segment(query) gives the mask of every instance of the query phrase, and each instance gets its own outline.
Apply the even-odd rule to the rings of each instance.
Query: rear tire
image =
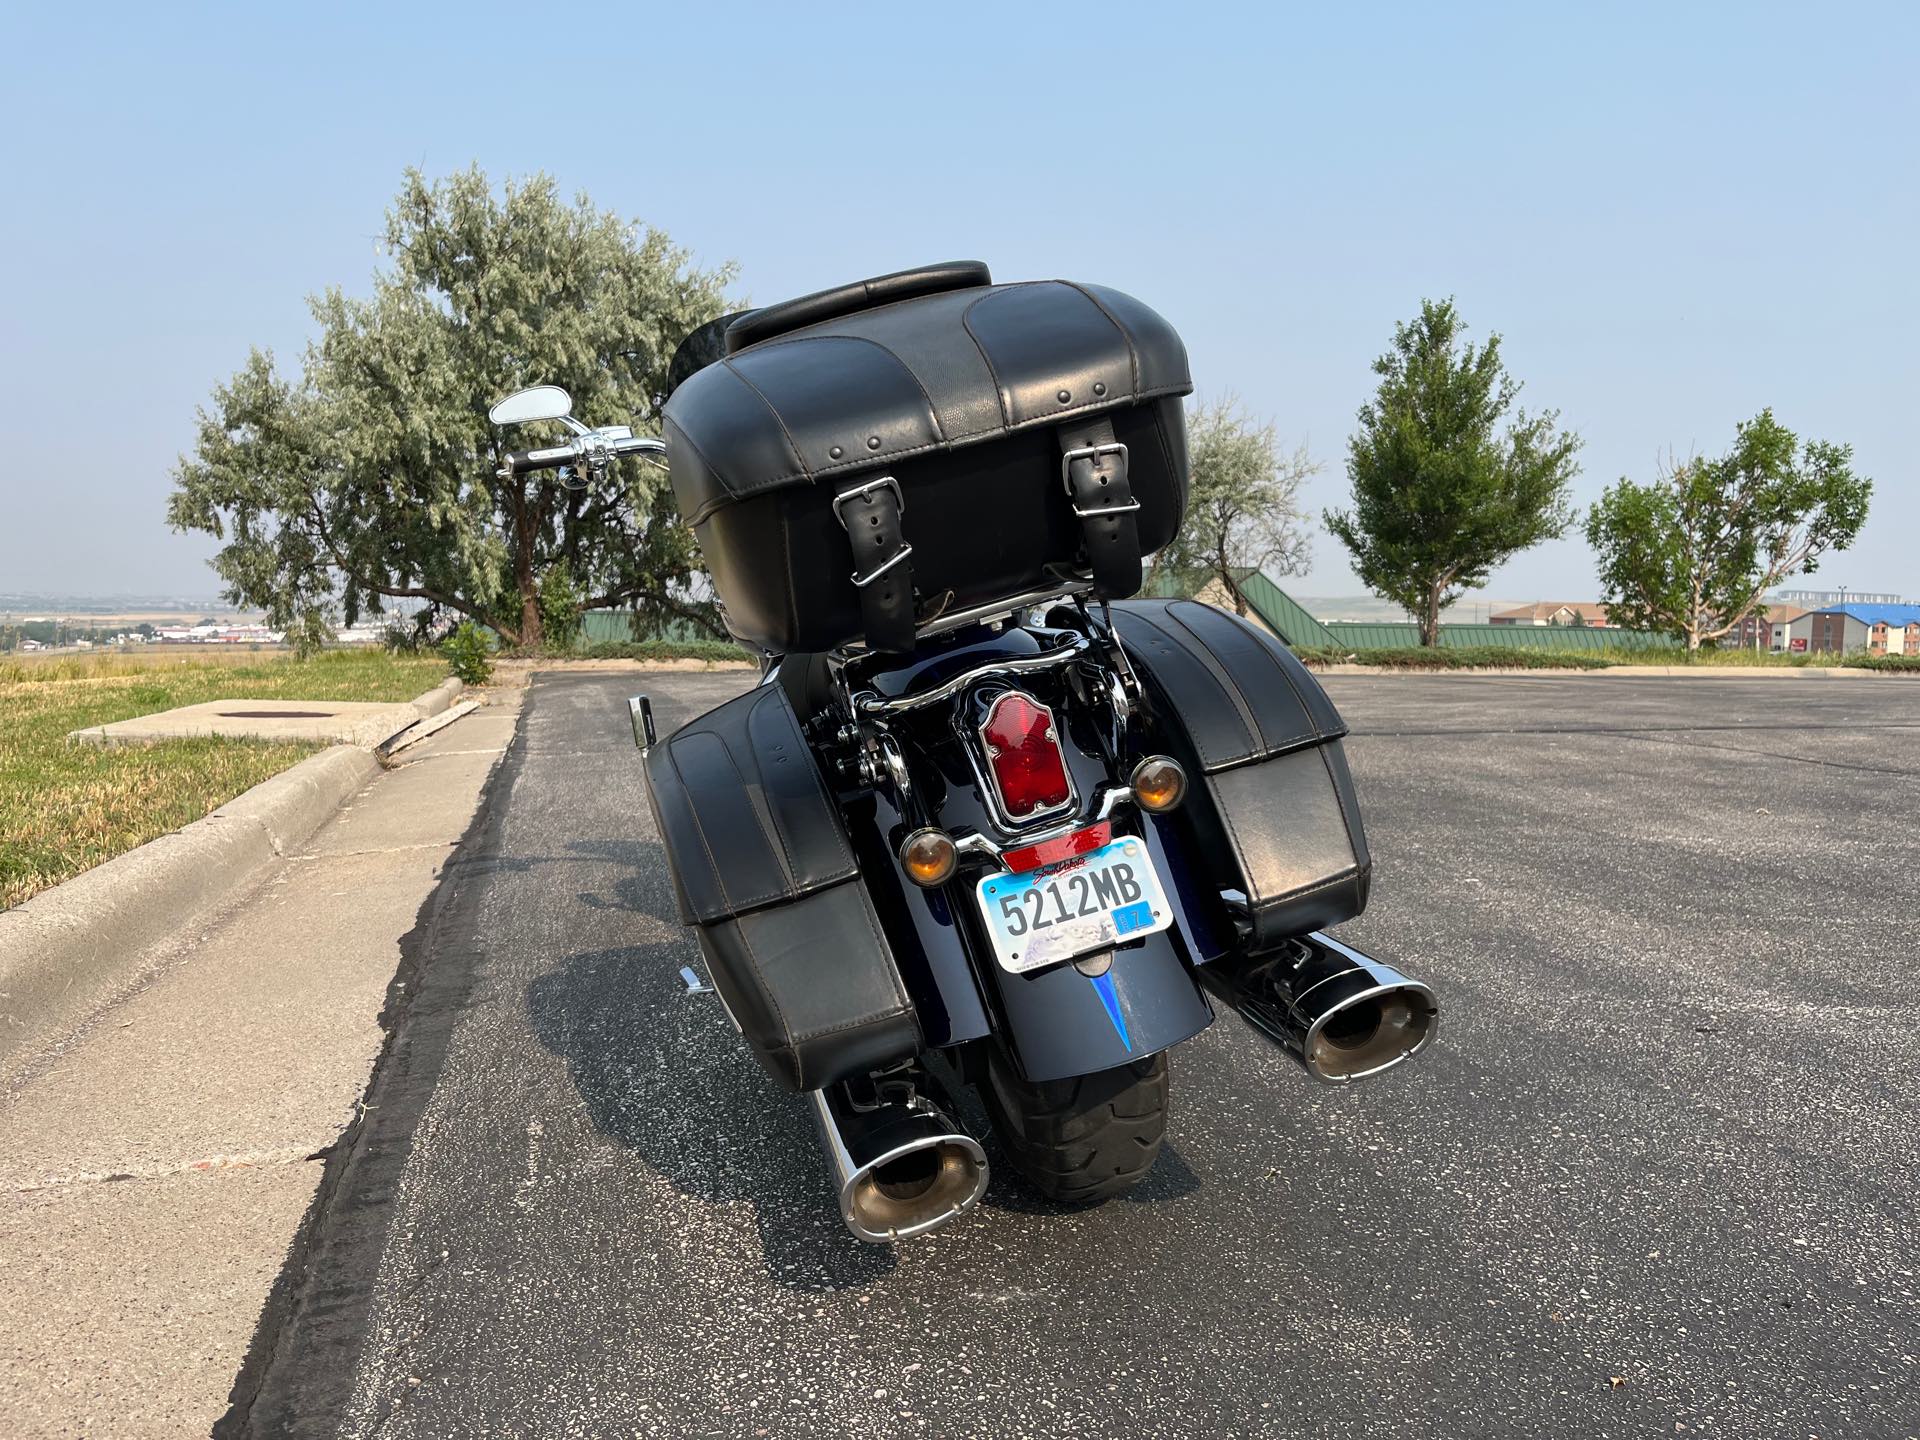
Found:
[[[1169,1088],[1169,1068],[1166,1052],[1118,1068],[1063,1080],[1030,1082],[1020,1076],[1012,1060],[996,1046],[989,1051],[986,1083],[980,1086],[992,1123],[1015,1169],[1031,1187],[1053,1201],[1077,1205],[1096,1205],[1131,1189],[1153,1167],[1165,1135]]]

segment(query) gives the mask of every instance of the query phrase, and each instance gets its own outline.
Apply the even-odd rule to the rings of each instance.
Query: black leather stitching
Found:
[[[1185,649],[1177,637],[1139,610],[1125,611],[1127,617],[1160,635],[1167,644]],[[1237,718],[1243,709],[1223,687],[1219,678],[1212,669],[1202,665],[1202,671],[1220,693],[1220,698],[1235,710]],[[1215,767],[1201,744],[1199,736],[1193,734],[1191,727],[1184,727],[1201,760],[1204,774],[1216,773]],[[1152,667],[1149,662],[1142,666],[1152,675]],[[1248,737],[1250,744],[1253,738],[1250,732]],[[1127,647],[1122,636],[1123,649]],[[1219,768],[1230,768],[1223,764]]]
[[[956,450],[972,444],[988,443],[1005,435],[1023,432],[1037,427],[1057,425],[1061,418],[1087,412],[1122,408],[1105,401],[1063,408],[1058,415],[1040,416],[1000,430],[974,432],[942,442],[899,449],[854,458],[811,471],[804,470],[758,480],[746,487],[734,488],[729,485],[725,494],[705,502],[687,522],[698,526],[715,511],[763,493],[802,482],[811,482],[854,470],[874,470],[899,460],[938,450]],[[1188,387],[1168,387],[1136,398],[1142,400],[1188,393]],[[726,477],[709,462],[705,467],[727,486]]]
[[[730,892],[706,836],[705,827],[701,824],[697,806],[693,802],[693,793],[678,765],[674,753],[674,741],[670,737],[665,746],[665,759],[679,784],[692,820],[692,827],[699,840],[722,901],[731,907],[733,903]],[[693,898],[689,895],[689,904],[691,909]],[[669,838],[662,835],[663,843]]]
[[[1127,348],[1130,372],[1130,387],[1134,394],[1138,395],[1140,380],[1138,352],[1132,332],[1090,291],[1077,282],[1061,280],[1054,282],[1065,285],[1081,294],[1111,323],[1121,336]]]
[[[1255,903],[1252,908],[1257,911],[1270,910],[1308,896],[1345,884],[1352,883],[1363,867],[1356,864],[1342,871],[1334,877],[1286,891]]]
[[[785,882],[784,890],[790,893],[799,888],[799,878],[793,863],[791,851],[777,816],[767,798],[765,785],[750,786],[728,747],[728,759],[740,781],[740,788],[764,835],[768,835],[777,847]],[[746,731],[750,741],[752,721],[755,715],[776,692],[769,689],[749,704]],[[781,691],[778,698],[785,704],[785,695]]]
[[[1331,788],[1340,813],[1347,838],[1349,851],[1356,856],[1356,864],[1362,847],[1354,833],[1352,820],[1348,813],[1344,797],[1333,773],[1332,763],[1326,752],[1331,746],[1322,747],[1321,756],[1328,783]]]
[[[797,339],[778,339],[751,347],[756,353],[764,353],[787,345],[803,343],[815,339],[831,339],[870,345],[889,357],[913,382],[922,395],[935,433],[943,442],[947,440],[945,428],[923,380],[913,368],[891,347],[863,335],[821,334],[801,337]],[[862,310],[860,314],[869,314],[871,310]]]
[[[971,315],[974,308],[985,299],[1003,289],[1021,288],[1017,286],[997,287],[978,297],[966,306],[961,315],[962,326],[983,360],[994,385],[996,400],[1000,410],[1002,425],[1000,433],[1005,433],[1014,428],[1009,406],[1009,396],[989,353],[971,326]]]
[[[702,914],[688,895],[689,908],[694,910],[696,923],[711,924],[745,915],[778,903],[789,902],[842,883],[858,875],[858,867],[842,827],[836,827],[835,837],[838,868],[828,875],[802,885],[792,866],[791,853],[769,805],[763,818],[761,805],[755,803],[732,751],[719,736],[715,736],[748,801],[749,808],[763,836],[778,846],[787,884],[778,890],[737,896],[727,884],[702,824],[693,786],[688,785],[675,757],[675,738],[665,742],[665,758],[687,799],[687,807],[725,909],[720,915]],[[816,770],[813,777],[821,803],[831,809],[832,803]],[[805,750],[804,739],[794,728],[791,733],[811,764],[811,753]],[[768,701],[765,696],[753,703],[753,710]]]
[[[1190,639],[1191,643],[1184,647],[1202,667],[1212,674],[1233,706],[1247,735],[1252,758],[1259,758],[1264,736],[1259,718],[1243,689],[1226,665],[1195,629],[1182,618],[1180,611],[1189,608],[1197,608],[1216,614],[1216,607],[1202,606],[1197,602],[1185,601],[1168,603],[1163,612],[1170,623],[1178,625]],[[1231,762],[1224,762],[1218,768],[1229,768]]]
[[[735,922],[733,928],[735,937],[745,953],[749,965],[756,979],[757,985],[766,1006],[772,1011],[774,1020],[783,1035],[791,1032],[783,1011],[744,927]]]
[[[806,460],[779,410],[749,377],[740,372],[730,356],[721,362],[734,377],[760,399],[779,427],[798,468],[797,474],[798,478],[812,478]]]

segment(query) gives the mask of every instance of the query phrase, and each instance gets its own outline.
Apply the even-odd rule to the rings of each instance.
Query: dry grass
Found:
[[[203,701],[248,698],[403,702],[428,689],[446,673],[438,658],[397,657],[378,652],[334,652],[305,662],[258,652],[195,654],[170,650],[137,655],[99,654],[0,661],[0,909],[15,906],[36,892],[196,819],[316,750],[317,746],[211,738],[183,739],[149,747],[105,749],[67,741],[68,731]]]

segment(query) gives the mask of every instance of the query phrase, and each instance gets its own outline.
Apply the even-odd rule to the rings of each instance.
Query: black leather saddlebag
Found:
[[[782,688],[762,685],[689,723],[652,748],[646,763],[650,799],[673,875],[682,923],[693,925],[716,987],[751,1048],[773,1076],[791,1090],[812,1089],[912,1054],[920,1045],[915,1013],[873,909],[841,821]]]
[[[1320,684],[1276,637],[1232,614],[1196,601],[1133,601],[1114,607],[1114,622],[1127,654],[1146,687],[1160,735],[1199,783],[1176,817],[1189,828],[1202,853],[1215,861],[1220,887],[1244,893],[1253,927],[1251,947],[1260,951],[1296,935],[1351,919],[1365,908],[1371,869],[1360,813],[1340,741],[1347,729]]]
[[[1138,591],[1141,558],[1175,537],[1185,508],[1188,464],[1181,398],[1192,390],[1185,349],[1172,327],[1136,299],[1103,287],[1058,281],[993,286],[984,265],[965,261],[866,281],[738,316],[725,328],[725,354],[682,380],[665,405],[665,433],[676,500],[695,532],[732,631],[749,645],[779,653],[822,651],[859,640],[878,650],[910,649],[915,626],[943,613],[1012,598],[1079,575],[1113,599]]]

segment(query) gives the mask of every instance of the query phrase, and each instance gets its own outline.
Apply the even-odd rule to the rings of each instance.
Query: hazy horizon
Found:
[[[1085,74],[1086,20],[1019,9],[1019,44],[983,7],[965,36],[935,17],[888,11],[882,24],[776,7],[671,12],[636,25],[624,9],[571,17],[553,45],[527,44],[525,12],[462,6],[458,21],[405,9],[316,20],[271,10],[13,13],[0,30],[21,64],[0,108],[18,146],[9,212],[0,222],[0,379],[9,397],[0,592],[214,595],[210,538],[172,536],[163,523],[172,462],[191,443],[195,407],[260,344],[293,373],[311,330],[303,297],[330,284],[365,292],[384,210],[408,164],[438,176],[478,161],[495,180],[543,169],[599,204],[661,228],[705,265],[740,261],[740,294],[762,302],[931,259],[982,257],[1005,279],[1061,274],[1120,286],[1164,312],[1186,336],[1201,394],[1233,393],[1326,465],[1308,495],[1313,513],[1344,500],[1344,441],[1374,381],[1368,366],[1424,296],[1455,295],[1476,339],[1498,330],[1529,407],[1552,407],[1588,440],[1575,496],[1583,506],[1622,473],[1646,479],[1662,453],[1725,449],[1738,422],[1768,405],[1800,434],[1850,442],[1876,487],[1872,519],[1852,553],[1830,558],[1806,585],[1919,593],[1915,328],[1920,104],[1908,73],[1920,11],[1894,6],[1547,14],[1531,9],[1284,15],[1265,8],[1105,11],[1097,82]],[[1577,534],[1516,558],[1481,593],[1515,601],[1595,598],[1589,553]],[[1283,581],[1294,594],[1338,598],[1365,593],[1324,531],[1310,573]]]

